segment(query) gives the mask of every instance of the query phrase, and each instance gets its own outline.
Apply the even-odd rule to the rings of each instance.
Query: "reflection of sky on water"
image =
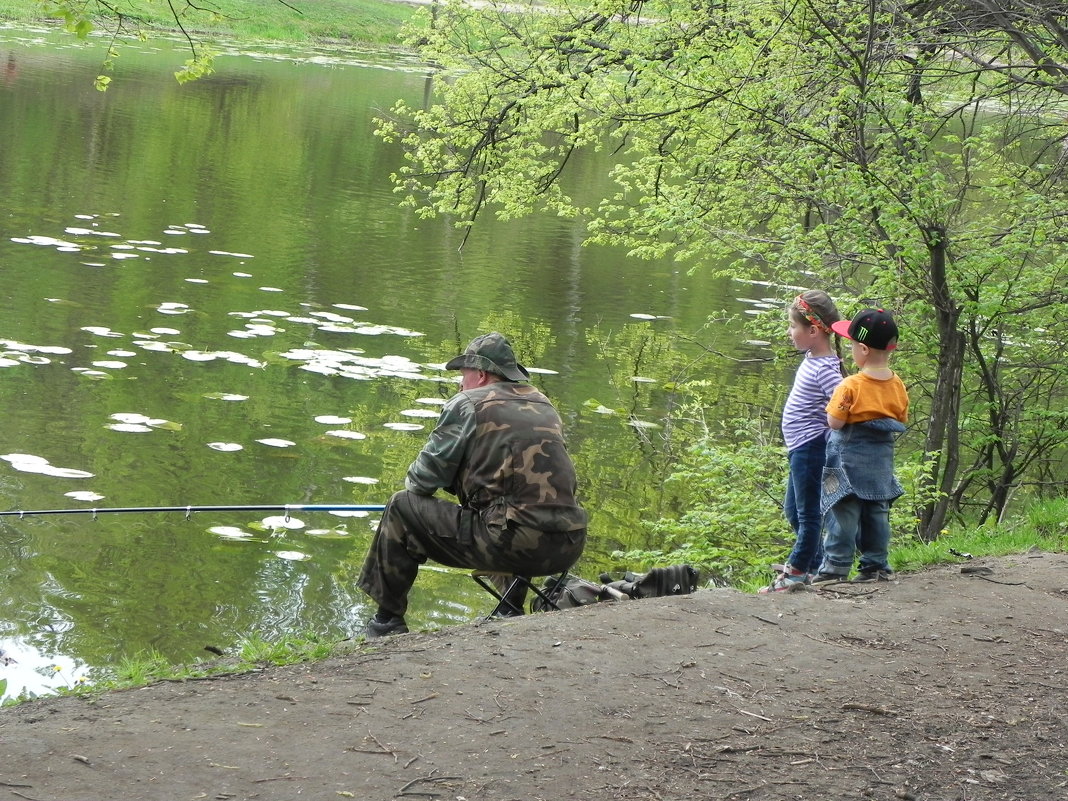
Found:
[[[0,637],[0,679],[7,680],[6,698],[52,694],[57,690],[76,686],[87,672],[84,668],[65,655],[51,655],[40,652],[31,645],[17,638]]]
[[[69,479],[83,479],[92,478],[93,474],[86,471],[52,465],[49,461],[43,457],[31,454],[13,453],[11,454],[0,455],[0,459],[9,463],[12,469],[23,472]]]

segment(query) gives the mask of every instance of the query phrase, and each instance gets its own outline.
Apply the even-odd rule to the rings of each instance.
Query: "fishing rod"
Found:
[[[363,504],[269,504],[264,505],[173,506],[137,507],[115,507],[70,509],[12,510],[0,511],[0,516],[16,516],[20,518],[31,516],[69,514],[89,514],[96,518],[98,514],[111,513],[155,513],[182,512],[188,518],[196,512],[253,511],[257,512],[274,511],[284,511],[288,518],[289,512],[380,512],[384,510],[385,505]]]

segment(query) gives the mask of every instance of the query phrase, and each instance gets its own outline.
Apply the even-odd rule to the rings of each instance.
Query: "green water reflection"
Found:
[[[320,62],[238,53],[220,58],[216,77],[181,88],[170,74],[175,57],[165,42],[124,51],[114,85],[105,95],[91,88],[101,52],[53,34],[2,29],[0,60],[18,65],[0,87],[0,398],[2,405],[0,507],[8,509],[291,503],[382,503],[396,487],[456,383],[438,367],[479,331],[507,330],[564,417],[592,516],[593,541],[582,572],[597,574],[617,546],[647,545],[640,521],[658,516],[658,483],[671,466],[656,429],[635,429],[617,409],[655,423],[668,404],[653,334],[695,331],[727,301],[728,288],[669,263],[629,263],[613,250],[579,248],[580,233],[570,221],[550,217],[484,225],[457,251],[463,235],[446,220],[424,221],[396,205],[389,181],[400,155],[373,137],[373,114],[400,98],[419,103],[426,83],[418,66],[372,54],[342,54]],[[0,645],[19,665],[3,668],[11,692],[48,687],[153,649],[174,662],[200,658],[206,644],[231,650],[249,635],[272,640],[288,633],[348,637],[367,613],[364,599],[351,589],[375,519],[300,514],[305,527],[265,531],[256,515],[220,514],[76,516],[0,520]],[[447,625],[487,611],[485,594],[460,572],[427,568],[413,593],[412,624]],[[694,351],[692,365],[707,378],[730,378]],[[25,468],[45,461],[61,475]]]

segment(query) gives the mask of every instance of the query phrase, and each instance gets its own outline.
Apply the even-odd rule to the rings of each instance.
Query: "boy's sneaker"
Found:
[[[851,580],[855,583],[863,583],[883,581],[890,581],[894,579],[895,575],[892,570],[880,569],[872,569],[870,570],[862,570]]]
[[[824,572],[819,572],[811,577],[810,584],[817,584],[844,581],[848,580],[846,574],[840,574]]]
[[[775,580],[772,584],[759,590],[760,595],[775,592],[793,590],[803,588],[808,582],[808,573],[797,570],[789,565],[784,565],[784,569]]]

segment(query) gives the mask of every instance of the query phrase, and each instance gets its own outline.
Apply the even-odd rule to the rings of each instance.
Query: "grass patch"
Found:
[[[256,637],[244,642],[241,647],[239,659],[241,664],[248,666],[283,665],[325,659],[333,653],[337,644],[332,642],[323,642],[311,634],[306,638],[288,637],[279,642],[270,642]]]
[[[160,653],[153,651],[122,657],[109,673],[104,673],[90,681],[83,679],[72,682],[62,675],[59,666],[55,667],[56,673],[66,684],[55,689],[55,694],[64,695],[93,696],[105,691],[135,688],[166,681],[187,681],[245,673],[269,666],[279,666],[324,660],[333,655],[360,647],[360,641],[325,641],[313,634],[302,637],[288,637],[278,642],[270,642],[256,636],[242,642],[236,656],[176,665],[171,663]],[[35,693],[25,693],[17,697],[5,700],[3,706],[15,705],[39,696]],[[5,681],[0,687],[0,692],[7,688]]]
[[[968,559],[986,556],[1001,556],[1036,551],[1063,553],[1068,551],[1068,497],[1049,500],[1032,502],[1012,522],[973,528],[947,529],[935,542],[925,543],[914,537],[895,537],[891,544],[889,559],[892,568],[897,572],[916,572],[935,565],[959,563]],[[772,574],[765,568],[763,572],[742,572],[731,585],[744,592],[754,592],[770,583]]]
[[[1024,510],[1018,519],[1006,524],[947,531],[933,543],[924,543],[917,540],[899,543],[890,551],[891,563],[895,570],[913,571],[937,564],[957,562],[962,558],[959,554],[969,554],[973,556],[1000,556],[1032,550],[1055,552],[1068,551],[1068,497],[1044,501],[1035,501]]]

